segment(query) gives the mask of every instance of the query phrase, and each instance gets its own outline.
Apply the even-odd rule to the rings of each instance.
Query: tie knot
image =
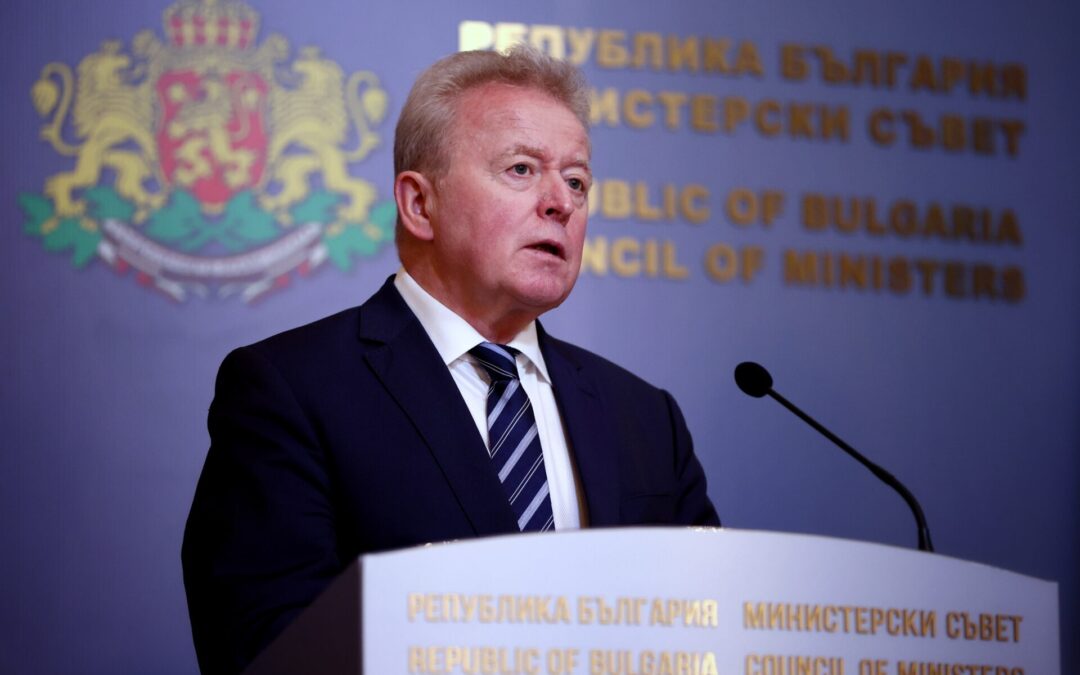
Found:
[[[488,342],[484,342],[471,349],[470,353],[485,370],[493,381],[504,381],[518,378],[515,357],[517,350],[507,346]]]

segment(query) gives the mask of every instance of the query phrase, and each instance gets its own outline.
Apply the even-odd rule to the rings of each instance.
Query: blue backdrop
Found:
[[[0,335],[2,417],[8,441],[0,455],[0,521],[7,552],[0,563],[0,670],[7,672],[192,672],[195,668],[179,566],[181,532],[208,442],[204,421],[217,366],[229,349],[363,301],[398,265],[389,237],[392,128],[413,77],[432,60],[461,48],[525,39],[582,64],[595,90],[593,205],[585,269],[571,300],[544,320],[550,332],[601,352],[675,394],[683,407],[725,525],[802,532],[914,546],[915,529],[904,503],[773,402],[747,399],[732,384],[733,366],[748,358],[768,365],[783,393],[905,481],[924,504],[938,552],[1060,582],[1064,673],[1079,669],[1080,550],[1080,373],[1079,138],[1074,129],[1077,9],[1051,0],[1019,4],[817,2],[554,3],[524,7],[482,2],[437,3],[261,2],[215,15],[229,28],[193,30],[200,12],[162,2],[61,3],[16,1],[0,5],[3,143],[0,159],[0,280],[6,326]],[[286,157],[317,153],[325,160],[292,197],[271,202],[289,180]],[[311,103],[323,107],[323,134],[277,115],[290,100],[312,121]],[[338,97],[308,95],[301,62],[316,65]],[[291,130],[298,134],[277,165],[266,149]],[[353,162],[346,153],[377,136],[380,142]],[[198,175],[189,151],[212,161]],[[184,96],[204,94],[205,111]],[[352,176],[335,180],[333,162]]]

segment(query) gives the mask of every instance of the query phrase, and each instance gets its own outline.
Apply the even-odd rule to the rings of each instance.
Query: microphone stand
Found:
[[[920,551],[934,552],[927,523],[922,509],[913,493],[888,471],[871,461],[774,390],[770,388],[765,393],[774,399],[835,444],[868,469],[876,476],[899,493],[911,510],[916,520],[918,535],[918,547]]]

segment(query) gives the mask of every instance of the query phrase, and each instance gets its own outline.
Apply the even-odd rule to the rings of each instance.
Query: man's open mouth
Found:
[[[556,243],[548,241],[534,243],[527,248],[529,248],[550,254],[563,259],[563,248]]]

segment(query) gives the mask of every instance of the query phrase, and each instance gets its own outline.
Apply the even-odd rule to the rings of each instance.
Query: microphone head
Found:
[[[734,374],[735,380],[739,388],[747,395],[758,398],[765,396],[772,388],[773,381],[767,370],[762,366],[756,363],[747,361],[739,364],[735,369]]]

